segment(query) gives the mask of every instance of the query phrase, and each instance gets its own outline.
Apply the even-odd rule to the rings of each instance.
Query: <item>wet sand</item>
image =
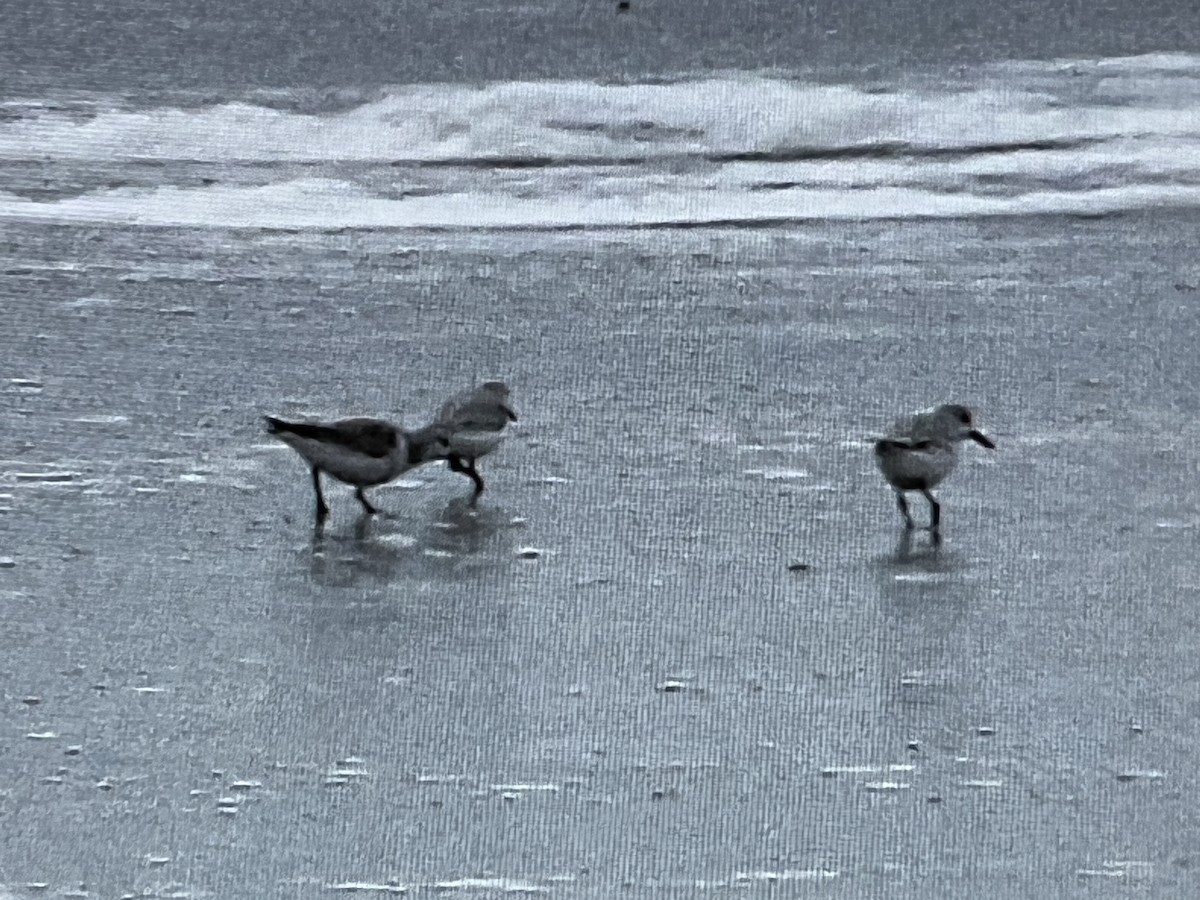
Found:
[[[1185,896],[1196,884],[1197,602],[1196,549],[1200,283],[1194,214],[559,234],[276,233],[13,226],[0,250],[3,334],[0,614],[4,620],[0,896],[177,896],[237,898],[385,895],[389,885],[419,895],[952,897]],[[417,426],[454,390],[489,376],[508,380],[521,419],[507,445],[480,467],[489,485],[477,517],[466,511],[467,479],[430,466],[373,495],[388,515],[363,524],[349,488],[328,489],[333,515],[323,537],[313,535],[308,474],[296,455],[261,432],[260,415],[383,414]],[[941,493],[945,543],[935,552],[920,533],[905,547],[892,496],[875,470],[869,442],[900,413],[950,399],[972,405],[999,449],[970,447]]]

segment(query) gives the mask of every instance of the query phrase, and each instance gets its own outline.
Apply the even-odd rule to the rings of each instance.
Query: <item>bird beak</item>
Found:
[[[972,429],[969,433],[969,437],[982,446],[993,451],[995,448],[995,443],[985,435],[978,430]]]

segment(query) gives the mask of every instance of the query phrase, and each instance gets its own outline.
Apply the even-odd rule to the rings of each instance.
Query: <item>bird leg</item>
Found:
[[[940,505],[927,488],[923,489],[922,492],[930,505],[931,513],[931,523],[929,527],[930,531],[936,533],[939,531],[940,521]]]
[[[912,530],[915,526],[914,520],[912,519],[904,493],[901,491],[897,491],[896,494],[898,508],[904,518],[907,530]]]
[[[323,521],[328,515],[330,510],[324,499],[321,489],[320,480],[320,469],[317,467],[312,467],[312,480],[317,502],[316,509],[316,519],[318,523]]]
[[[474,491],[470,503],[474,507],[479,497],[484,491],[484,483],[475,466],[475,461],[471,459],[464,462],[461,457],[453,455],[447,458],[449,470],[467,475],[474,482]]]
[[[364,495],[362,487],[361,486],[356,488],[355,495],[358,500],[368,515],[373,515],[377,513],[378,509],[370,503]]]

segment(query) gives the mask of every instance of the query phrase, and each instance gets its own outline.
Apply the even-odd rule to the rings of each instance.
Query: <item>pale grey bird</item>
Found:
[[[930,491],[952,473],[957,463],[956,445],[968,438],[989,449],[995,449],[995,443],[975,427],[971,411],[961,404],[945,404],[898,421],[889,436],[876,442],[875,451],[879,468],[896,493],[898,507],[909,530],[915,527],[905,496],[907,491],[920,491],[930,504],[931,514],[930,531],[937,533],[940,525],[940,505]]]
[[[424,462],[441,457],[448,444],[443,429],[423,429],[421,434],[410,433],[386,421],[369,418],[352,418],[326,423],[297,423],[266,416],[267,431],[289,445],[310,464],[317,503],[316,518],[321,523],[330,512],[321,491],[320,476],[322,472],[355,487],[355,495],[367,514],[375,514],[379,510],[364,497],[363,488],[389,482],[404,472]]]
[[[414,433],[414,438],[429,446],[430,458],[445,458],[451,471],[463,473],[473,481],[474,489],[470,502],[473,507],[486,487],[476,467],[477,460],[496,450],[505,439],[507,426],[518,418],[510,403],[510,390],[502,381],[488,381],[478,387],[457,394],[443,405],[434,423]],[[445,445],[438,445],[433,439],[434,435],[445,438]]]

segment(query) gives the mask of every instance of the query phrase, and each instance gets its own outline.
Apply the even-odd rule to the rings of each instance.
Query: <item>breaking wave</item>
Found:
[[[94,95],[0,103],[1,218],[178,225],[319,228],[597,227],[777,222],[826,218],[874,218],[1071,213],[1093,215],[1147,206],[1195,206],[1200,192],[1200,57],[1169,54],[1125,59],[1005,63],[957,73],[923,73],[889,83],[824,83],[790,77],[741,74],[648,85],[553,82],[405,86],[364,90],[254,94],[233,98],[171,96],[140,103]]]

